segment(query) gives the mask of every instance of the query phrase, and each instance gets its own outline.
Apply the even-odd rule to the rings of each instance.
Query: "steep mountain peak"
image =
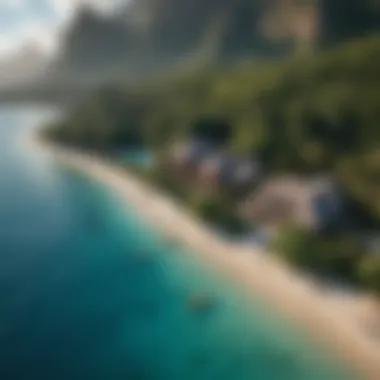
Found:
[[[284,56],[296,51],[306,54],[318,47],[338,43],[350,37],[360,35],[379,28],[380,0],[135,0],[127,5],[125,11],[111,17],[104,17],[86,7],[82,8],[71,25],[65,37],[56,72],[62,75],[71,76],[75,75],[79,78],[105,78],[111,75],[116,76],[128,72],[135,75],[153,71],[159,68],[174,66],[188,60],[216,63],[253,57]]]
[[[114,17],[102,15],[87,7],[83,6],[78,13],[72,22],[63,38],[60,52],[56,60],[53,70],[53,76],[59,77],[63,80],[75,78],[84,81],[92,81],[96,79],[101,80],[120,65],[124,65],[132,42],[131,36],[125,24],[120,20]]]

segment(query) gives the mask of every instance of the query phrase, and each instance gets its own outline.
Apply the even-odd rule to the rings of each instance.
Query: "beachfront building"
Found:
[[[169,150],[169,159],[171,166],[185,173],[190,173],[196,174],[203,161],[214,154],[215,150],[214,146],[208,142],[200,139],[191,138],[191,139],[182,140],[174,142]]]
[[[221,153],[219,152],[212,155],[203,162],[199,170],[199,176],[200,182],[204,185],[215,188],[222,187],[229,190],[238,195],[252,189],[260,180],[261,170],[260,165],[255,161],[242,157],[233,156],[226,153]]]
[[[276,230],[283,225],[288,224],[292,224],[302,226],[310,230],[318,231],[322,231],[339,226],[344,218],[344,204],[342,192],[337,184],[333,180],[326,178],[322,178],[306,179],[294,176],[282,176],[284,177],[273,178],[263,183],[261,187],[257,189],[240,205],[239,210],[240,215],[250,222],[264,227],[271,230]]]
[[[223,151],[206,140],[191,138],[173,143],[169,151],[169,160],[172,170],[180,176],[193,180],[196,185],[212,191],[223,189],[235,196],[241,196],[245,195],[255,187],[260,181],[262,172],[261,167],[257,160],[239,156],[235,156]]]

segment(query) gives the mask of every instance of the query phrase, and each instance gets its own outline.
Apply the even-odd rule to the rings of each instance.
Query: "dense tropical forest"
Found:
[[[348,193],[351,207],[355,210],[355,229],[365,232],[378,230],[380,217],[380,35],[360,38],[318,55],[289,58],[280,62],[261,61],[253,63],[248,61],[233,65],[163,77],[133,86],[108,86],[100,89],[84,100],[61,122],[47,129],[50,137],[61,142],[106,153],[130,146],[143,146],[160,155],[164,154],[168,141],[193,133],[200,120],[207,118],[218,118],[231,127],[225,147],[230,152],[258,157],[263,162],[267,175],[288,172],[310,175],[329,171],[343,184]],[[334,274],[351,282],[358,283],[380,292],[380,252],[368,253],[351,232],[337,232],[324,237],[290,226],[278,235],[272,245],[288,259],[297,264],[324,274]],[[233,200],[223,195],[217,197],[203,196],[182,188],[178,184],[163,178],[162,170],[158,169],[149,175],[172,191],[201,214],[214,220],[223,219],[235,227],[240,223],[233,211]],[[213,138],[218,139],[218,131],[212,131]],[[201,134],[211,132],[199,130]]]

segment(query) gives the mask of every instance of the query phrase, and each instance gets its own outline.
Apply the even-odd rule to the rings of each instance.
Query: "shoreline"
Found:
[[[370,298],[347,300],[337,296],[326,295],[285,263],[261,249],[228,242],[216,235],[190,213],[171,199],[139,178],[114,164],[79,151],[44,142],[34,135],[26,141],[33,152],[48,153],[59,163],[84,173],[116,193],[126,205],[131,204],[150,222],[165,235],[175,239],[189,247],[194,255],[199,256],[200,260],[228,278],[241,288],[248,296],[253,295],[258,296],[277,310],[294,325],[299,324],[310,337],[312,341],[318,342],[330,349],[337,359],[341,359],[345,367],[351,368],[366,379],[380,380],[380,337],[370,337],[370,328],[372,323],[376,323],[377,329],[380,333],[380,312],[375,313],[373,302]]]

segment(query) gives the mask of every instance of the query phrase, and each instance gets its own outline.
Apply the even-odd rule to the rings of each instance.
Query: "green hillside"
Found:
[[[380,161],[380,116],[379,112],[380,92],[380,37],[376,36],[354,42],[316,58],[292,60],[282,64],[264,63],[260,65],[247,63],[234,68],[206,71],[181,77],[162,78],[134,89],[104,89],[95,94],[74,111],[72,116],[57,133],[71,142],[78,141],[106,148],[122,141],[119,135],[127,135],[123,129],[132,130],[152,146],[160,148],[165,142],[178,135],[185,134],[193,122],[203,116],[217,116],[226,119],[233,128],[233,135],[228,148],[239,153],[259,152],[270,171],[289,170],[304,172],[318,172],[330,168],[348,185],[355,197],[368,207],[375,215],[380,216],[380,198],[377,186]]]
[[[73,21],[64,36],[60,53],[51,69],[52,79],[71,82],[98,83],[125,76],[131,79],[190,64],[199,66],[232,62],[246,58],[254,59],[287,57],[296,54],[306,55],[329,46],[334,46],[352,37],[363,36],[380,28],[380,8],[375,0],[287,0],[283,1],[245,0],[132,0],[125,11],[109,17],[102,16],[84,7]]]
[[[149,80],[133,88],[108,87],[100,90],[85,100],[61,122],[47,130],[50,137],[67,144],[88,148],[107,154],[121,147],[143,145],[158,153],[164,152],[168,142],[191,133],[195,123],[208,117],[217,118],[230,126],[231,136],[225,147],[229,151],[245,154],[253,154],[262,161],[267,176],[285,172],[311,174],[330,173],[341,182],[348,193],[349,203],[355,226],[355,235],[378,231],[380,219],[380,74],[380,36],[360,39],[313,58],[293,59],[280,63],[244,63],[230,67]],[[376,257],[361,255],[365,253],[350,232],[328,237],[317,236],[297,230],[284,232],[277,244],[281,246],[287,259],[318,271],[338,275],[380,291],[379,273],[380,263]],[[240,229],[240,221],[236,218],[234,201],[223,196],[201,198],[159,169],[151,174],[154,182],[174,192],[200,214],[234,228]],[[212,131],[217,139],[219,131]],[[313,253],[305,256],[305,251]]]

